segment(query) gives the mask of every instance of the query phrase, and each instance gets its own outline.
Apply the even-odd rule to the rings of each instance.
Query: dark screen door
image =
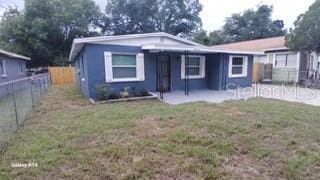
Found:
[[[158,91],[162,90],[164,92],[170,91],[171,89],[171,71],[170,56],[166,55],[159,55],[157,59],[158,59],[157,66],[157,89]]]

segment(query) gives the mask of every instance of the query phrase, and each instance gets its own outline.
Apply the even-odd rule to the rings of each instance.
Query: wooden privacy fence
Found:
[[[260,64],[258,63],[254,63],[253,67],[252,78],[252,82],[255,83],[259,82],[260,78]]]
[[[75,84],[75,68],[73,67],[49,67],[49,71],[51,76],[51,80],[53,85],[65,85],[69,84],[71,85]]]

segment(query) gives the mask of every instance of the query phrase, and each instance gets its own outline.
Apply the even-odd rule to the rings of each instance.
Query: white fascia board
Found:
[[[154,44],[147,44],[149,45],[144,45],[140,48],[142,48],[142,50],[158,51],[174,51],[183,52],[187,51],[197,53],[220,53],[239,54],[246,54],[263,55],[264,53],[265,52],[249,51],[244,51],[230,50],[216,49],[199,46],[191,47],[193,46],[183,47],[178,47],[162,46],[158,46]]]
[[[9,57],[14,58],[26,60],[30,61],[31,59],[28,57],[17,54],[10,52],[0,49],[0,54],[3,54]]]
[[[264,52],[269,51],[273,51],[286,50],[291,50],[289,48],[285,47],[278,47],[280,48],[275,48],[263,49]]]

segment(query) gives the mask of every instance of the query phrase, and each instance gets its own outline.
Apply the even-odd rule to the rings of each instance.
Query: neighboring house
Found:
[[[30,58],[20,55],[6,51],[0,49],[0,83],[2,83],[19,79],[23,78],[27,76],[26,69],[26,62],[30,61]]]
[[[247,87],[251,87],[252,75],[253,56],[256,52],[237,50],[227,50],[210,48],[182,38],[164,33],[150,33],[148,34],[141,34],[114,36],[106,36],[74,39],[71,50],[69,60],[74,62],[77,72],[77,83],[84,95],[89,98],[95,98],[97,94],[95,86],[99,84],[108,83],[113,91],[121,91],[124,87],[129,87],[137,89],[145,89],[149,91],[163,91],[168,92],[178,90],[185,91],[187,95],[190,90],[203,89],[224,90],[228,88]]]
[[[298,52],[294,52],[289,50],[285,45],[285,36],[280,36],[282,37],[277,37],[246,41],[239,42],[212,46],[214,48],[222,48],[231,50],[238,49],[236,50],[254,51],[263,52],[263,55],[254,55],[254,63],[273,64],[272,77],[272,81],[291,81],[298,82],[304,80],[309,76],[316,73],[319,68],[319,58],[316,53]]]

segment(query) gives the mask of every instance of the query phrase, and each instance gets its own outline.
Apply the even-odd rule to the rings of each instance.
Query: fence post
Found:
[[[17,129],[19,129],[19,122],[17,108],[16,96],[14,88],[14,83],[11,83],[12,87],[12,90],[14,102],[15,116],[16,117]]]

